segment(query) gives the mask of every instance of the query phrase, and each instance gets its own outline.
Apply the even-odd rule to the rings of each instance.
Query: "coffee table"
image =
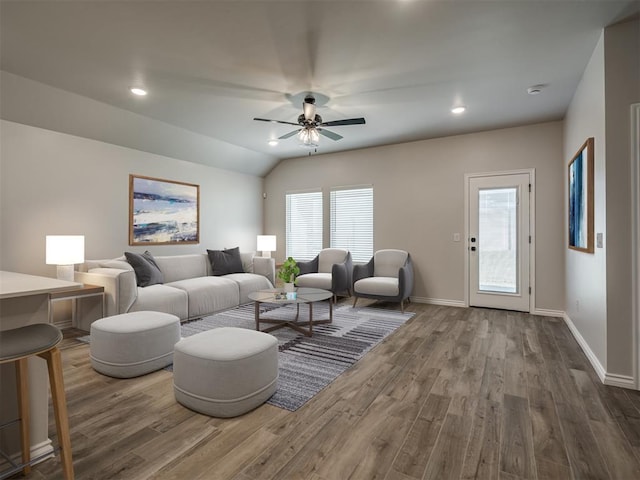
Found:
[[[329,291],[315,288],[298,288],[293,292],[283,292],[283,289],[274,289],[262,290],[249,294],[248,297],[255,302],[255,312],[256,330],[265,332],[270,332],[285,327],[291,328],[307,336],[313,336],[313,325],[332,323],[333,317],[333,293]],[[275,319],[265,318],[260,316],[260,303],[285,304],[296,304],[296,314],[294,318],[290,320]],[[313,303],[329,299],[329,319],[313,320]],[[302,322],[298,322],[300,307],[301,304],[308,304],[309,308],[309,319]],[[273,325],[263,330],[260,330],[260,323],[268,323]]]

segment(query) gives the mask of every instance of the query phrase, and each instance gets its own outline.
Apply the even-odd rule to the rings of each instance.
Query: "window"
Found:
[[[373,188],[368,186],[363,188],[339,189],[332,190],[330,196],[330,241],[331,247],[348,249],[351,253],[353,262],[364,263],[368,262],[373,254]]]
[[[312,260],[323,247],[323,215],[322,194],[321,190],[316,192],[290,193],[286,194],[286,257],[290,256],[297,260]]]

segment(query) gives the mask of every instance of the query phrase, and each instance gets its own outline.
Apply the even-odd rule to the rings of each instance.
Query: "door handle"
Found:
[[[476,251],[476,247],[475,246],[471,246],[470,249],[472,251]]]

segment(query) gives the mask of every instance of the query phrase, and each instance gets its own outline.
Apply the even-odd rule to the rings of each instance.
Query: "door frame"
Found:
[[[464,303],[467,308],[470,306],[470,259],[469,250],[470,246],[469,235],[469,222],[470,218],[469,205],[469,200],[470,179],[473,178],[523,174],[528,174],[530,179],[531,188],[529,212],[529,229],[531,238],[531,242],[529,246],[529,285],[531,289],[531,293],[529,297],[529,313],[534,313],[535,307],[535,255],[536,233],[535,229],[536,225],[535,216],[535,168],[524,169],[464,174],[464,240],[465,244],[464,253],[464,263],[465,267],[464,276]]]
[[[633,340],[633,374],[635,381],[635,388],[640,391],[640,298],[640,203],[640,103],[631,104],[630,120],[631,128],[631,165],[632,229],[631,249],[632,265],[632,314],[633,320],[632,324]]]

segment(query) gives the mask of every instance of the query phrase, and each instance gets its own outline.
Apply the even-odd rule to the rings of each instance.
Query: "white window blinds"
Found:
[[[330,237],[331,247],[348,249],[351,253],[353,262],[362,263],[368,262],[373,255],[373,187],[364,188],[338,189],[330,191]]]
[[[322,191],[315,192],[292,193],[286,194],[286,257],[292,257],[296,260],[312,260],[323,247],[323,216]]]

